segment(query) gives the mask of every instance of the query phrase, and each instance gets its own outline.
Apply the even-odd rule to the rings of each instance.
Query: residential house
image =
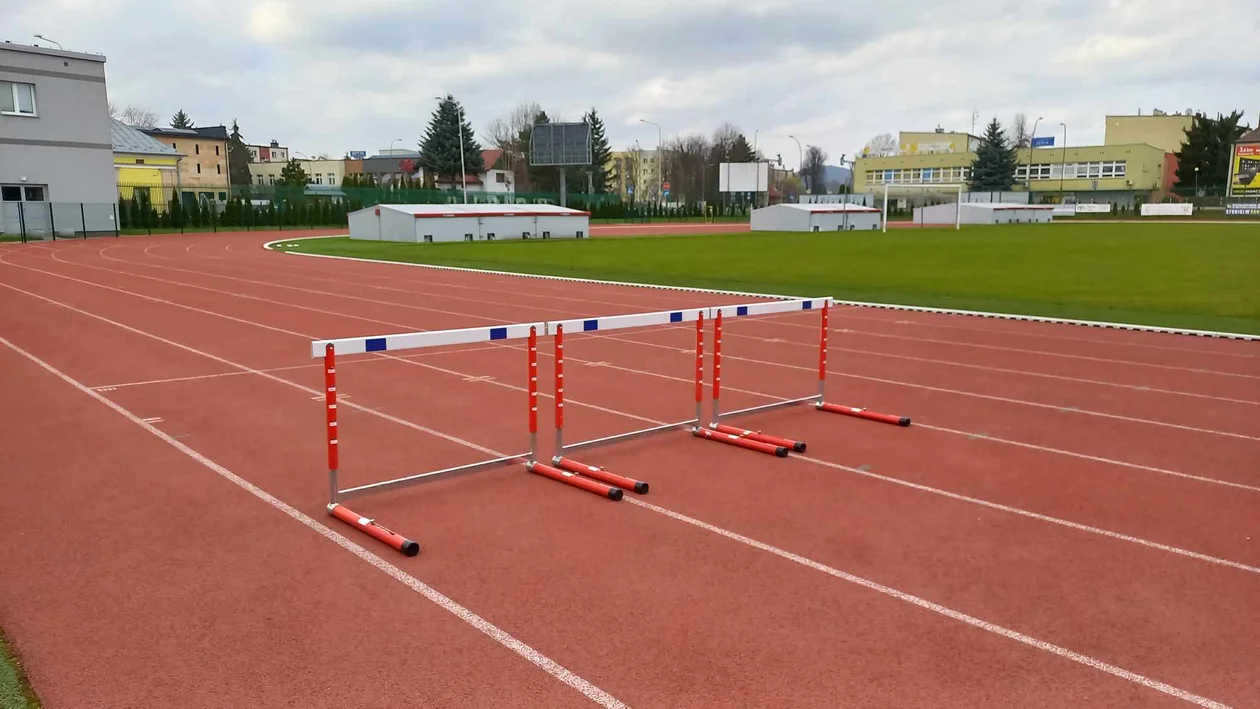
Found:
[[[230,192],[230,181],[227,151],[229,136],[226,126],[212,126],[200,128],[184,129],[158,127],[142,129],[144,133],[169,146],[184,156],[179,165],[177,189],[184,204],[190,204],[197,200],[226,202]]]
[[[250,157],[250,163],[286,163],[289,159],[289,148],[279,146],[278,141],[273,139],[269,145],[245,145]]]
[[[135,199],[154,205],[164,205],[177,190],[179,178],[178,169],[183,155],[169,146],[162,143],[136,128],[115,119],[109,119],[119,197],[123,199]]]

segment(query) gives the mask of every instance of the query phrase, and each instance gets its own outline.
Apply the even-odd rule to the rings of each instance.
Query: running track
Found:
[[[510,467],[360,500],[353,507],[422,542],[421,556],[405,559],[326,517],[320,366],[308,358],[308,339],[730,303],[731,297],[294,257],[261,250],[266,233],[93,240],[0,248],[0,363],[5,391],[0,508],[0,617],[47,706],[818,706],[1260,706],[1260,352],[1253,343],[862,309],[833,310],[830,400],[914,416],[910,430],[790,408],[743,420],[810,443],[807,455],[782,461],[672,433],[589,452],[585,459],[652,482],[652,494],[615,504]],[[515,343],[342,360],[342,482],[350,485],[524,450],[524,351]],[[570,336],[567,436],[582,439],[687,417],[690,406],[690,328]],[[817,320],[798,314],[729,324],[722,400],[727,409],[810,393]],[[542,340],[542,380],[550,379],[550,341]]]

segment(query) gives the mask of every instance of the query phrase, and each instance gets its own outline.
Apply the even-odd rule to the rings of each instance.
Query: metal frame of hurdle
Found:
[[[805,450],[805,443],[722,424],[735,416],[810,402],[819,410],[909,426],[909,419],[829,403],[823,398],[827,366],[828,311],[832,298],[814,298],[599,317],[316,341],[311,342],[311,357],[323,357],[325,380],[326,438],[329,487],[328,514],[410,557],[420,553],[419,544],[344,506],[347,500],[520,462],[531,472],[616,501],[622,499],[625,489],[646,495],[649,484],[574,460],[574,451],[672,430],[690,431],[694,436],[780,457]],[[485,342],[498,342],[527,339],[527,405],[529,448],[527,452],[340,489],[338,481],[340,469],[336,363],[337,355],[367,354]],[[574,443],[564,442],[564,332],[588,333],[695,322],[694,416],[686,420]],[[723,317],[741,317],[813,310],[821,311],[818,394],[727,412],[720,410]],[[549,462],[538,461],[538,335],[553,336],[555,347],[555,451]],[[714,323],[713,372],[711,392],[712,418],[706,426],[702,418],[704,391],[704,325],[710,316]]]
[[[692,431],[695,436],[781,457],[787,457],[789,452],[804,453],[807,447],[804,442],[728,425],[721,422],[743,415],[808,403],[813,405],[817,410],[907,427],[912,423],[909,417],[873,412],[866,409],[831,403],[826,400],[826,382],[828,367],[828,346],[829,312],[833,299],[828,297],[735,306],[720,306],[712,308],[714,324],[714,336],[711,396],[711,419],[707,427],[698,427]],[[819,357],[817,393],[726,412],[721,411],[721,393],[723,342],[723,322],[726,317],[742,317],[811,310],[820,311]]]

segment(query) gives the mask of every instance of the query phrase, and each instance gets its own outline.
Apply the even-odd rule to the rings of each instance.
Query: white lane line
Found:
[[[790,558],[795,561],[799,559],[799,563],[807,561],[811,568],[822,569],[829,569],[837,574],[845,574],[837,577],[856,583],[865,582],[860,584],[900,599],[913,602],[917,601],[916,605],[919,605],[951,618],[962,621],[974,626],[989,630],[1003,636],[1038,648],[1073,660],[1114,675],[1143,685],[1160,691],[1184,698],[1189,697],[1188,701],[1201,700],[1200,704],[1204,706],[1228,708],[1222,705],[1165,684],[1151,680],[1142,676],[1089,657],[1065,649],[1004,628],[972,617],[962,613],[919,598],[865,579],[832,569],[820,563],[793,554],[783,558]],[[791,554],[782,550],[764,545],[767,548],[762,548],[761,543],[746,537],[715,527],[678,513],[635,500],[631,500],[632,503],[678,520],[686,522],[707,530],[727,536],[734,539],[746,540],[749,542],[753,542],[753,546],[772,553],[776,553],[781,556]],[[157,340],[188,351],[198,352],[195,349],[137,329],[108,319],[101,316],[86,312],[72,306],[37,295],[31,294],[6,284],[0,284],[2,286],[31,295],[39,299],[59,305],[73,311],[113,324],[122,328]],[[310,526],[318,531],[322,529],[321,533],[337,541],[353,551],[357,549],[369,562],[389,565],[368,552],[337,535],[330,530],[311,520],[308,526]],[[201,456],[191,449],[178,443],[175,439],[151,427],[147,427],[154,433],[172,445],[178,444],[180,448],[200,461],[204,461],[212,465],[217,465]],[[85,386],[74,382],[76,386],[85,392],[114,409],[126,415],[134,420],[134,416],[125,410],[109,401],[102,396],[92,391]],[[219,468],[216,472],[222,470],[222,474],[231,475],[231,478],[243,487],[252,491],[257,490],[255,494],[266,495],[267,494],[246,481],[235,476],[224,469]],[[453,602],[432,589],[422,584],[418,580],[414,582],[420,585],[427,591],[437,597],[444,599],[454,606],[458,607],[467,612],[471,615],[471,611],[467,611]],[[312,393],[316,393],[314,391],[279,378],[259,372],[260,375]],[[354,406],[368,413],[374,415],[393,421],[401,421],[393,417],[364,407]],[[491,449],[483,448],[467,442],[463,442],[467,445],[497,457],[501,457],[505,454]],[[280,509],[285,509],[292,510],[293,514],[301,515],[301,513],[294,509],[289,507],[277,499],[271,498],[268,494],[268,498],[275,501],[276,505],[285,505]],[[1136,538],[1114,533],[1106,535],[1124,541],[1136,540]],[[1147,543],[1154,548],[1164,550],[1172,550],[1177,548],[1153,543]],[[226,363],[233,364],[215,356],[207,353],[201,353],[209,358]],[[457,441],[462,440],[455,437],[444,434],[436,434],[445,439]],[[992,503],[988,503],[998,509],[1006,509],[1013,510],[1016,508],[1008,508]],[[960,500],[968,501],[974,500],[976,498],[967,498],[963,496],[953,496]],[[1186,555],[1196,558],[1204,557],[1206,556],[1190,552]],[[1032,512],[1028,515],[1038,519],[1045,517]],[[12,348],[14,346],[6,340],[0,339],[3,343]],[[1078,526],[1084,529],[1088,530],[1097,528],[1090,528],[1083,525]],[[818,460],[829,467],[835,465]],[[860,474],[870,474],[863,471],[856,471]],[[146,426],[142,421],[138,421],[139,425]],[[492,627],[488,622],[481,620],[486,625]],[[1227,566],[1236,562],[1226,562]],[[244,365],[233,365],[239,367],[244,368]],[[1053,520],[1056,518],[1044,518],[1047,520]],[[422,591],[427,598],[429,594]],[[499,384],[496,382],[491,382],[491,384]],[[555,666],[563,670],[559,665]],[[845,466],[837,466],[834,466],[842,468]],[[402,422],[408,425],[409,422]],[[430,366],[421,364],[420,366]],[[49,367],[46,364],[42,366]],[[301,519],[296,516],[295,519]],[[1205,557],[1209,559],[1213,557]]]
[[[608,709],[626,709],[626,705],[613,696],[437,590],[368,551],[364,548],[153,426],[130,411],[104,397],[33,354],[0,336],[1,343],[76,389],[104,405],[190,458],[251,494],[398,581],[501,645],[599,705]]]
[[[781,558],[811,569],[945,617],[1054,655],[1199,706],[1215,709],[1230,709],[1227,705],[1088,656],[961,612],[879,583],[835,568],[740,534],[635,498],[625,497],[623,501]]]
[[[848,373],[831,371],[827,376],[849,378],[923,390],[932,391],[1039,408],[1062,411],[1068,408],[1073,413],[1116,420],[1247,440],[1260,441],[1260,437],[1251,436],[1243,434],[1195,427],[1172,423],[1064,406],[952,389],[927,385]],[[723,360],[732,360],[817,373],[817,367],[809,367],[736,356],[724,353]],[[673,346],[658,344],[608,335],[589,335],[599,338],[672,350],[678,350]]]
[[[855,474],[948,498],[1073,529],[1127,542],[1209,563],[1233,568],[1255,574],[1260,574],[1260,567],[1253,566],[1192,551],[1096,527],[1054,517],[932,487],[925,485],[807,456],[799,456],[799,459],[818,465]]]
[[[1142,387],[1120,383],[1036,372],[1001,368],[943,360],[844,348],[832,346],[832,350],[878,357],[888,357],[927,363],[976,369],[983,371],[991,371],[1076,382],[1134,390],[1153,391],[1158,393],[1260,406],[1260,402],[1222,397],[1183,391]],[[54,259],[66,264],[123,274],[170,284],[179,287],[189,287],[212,292],[294,308],[313,311],[328,316],[333,315],[378,323],[396,327],[410,328],[406,325],[325,310],[279,301],[190,284],[86,264],[61,260],[54,255]],[[806,343],[776,338],[769,339],[735,333],[731,333],[732,337],[760,340],[769,343],[782,342],[796,346],[816,348],[816,344]],[[783,316],[769,316],[760,319],[775,325],[817,329],[809,326],[793,323],[775,322],[780,318],[798,315],[794,313]],[[176,271],[186,270],[172,267],[144,264],[106,257],[109,260],[144,268],[153,268]],[[354,299],[384,305],[392,305],[407,308],[412,306],[352,296],[346,296]],[[497,322],[501,319],[472,315],[467,317]],[[233,277],[192,271],[206,276],[233,279]],[[313,290],[309,292],[338,297],[336,293]],[[342,283],[334,279],[310,278],[314,280],[327,281]],[[833,329],[832,333],[849,333],[844,329]],[[533,310],[545,310],[541,307],[520,306]],[[579,311],[558,311],[564,313],[575,314]],[[402,290],[389,288],[385,290]],[[946,342],[933,340],[933,342]],[[289,286],[278,286],[284,288]]]
[[[145,423],[151,425],[162,422],[165,420],[161,417],[149,417],[141,420]]]
[[[259,376],[313,395],[321,394],[317,390],[254,368],[191,347],[49,298],[0,282],[0,286],[65,308],[73,312],[105,322],[134,333],[207,358],[242,371]],[[493,450],[475,443],[351,402],[346,402],[347,407],[375,415],[408,428],[426,433],[435,437],[485,453],[501,456]],[[276,330],[308,339],[315,339],[308,335],[282,330],[179,304],[69,277],[23,266],[16,266],[62,278],[134,296],[233,320],[271,330]]]

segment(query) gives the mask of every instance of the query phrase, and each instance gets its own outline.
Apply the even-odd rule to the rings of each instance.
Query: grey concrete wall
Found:
[[[104,70],[104,57],[0,43],[0,80],[35,84],[36,116],[0,115],[0,184],[47,184],[47,199],[56,202],[80,202],[111,203],[117,199]]]

